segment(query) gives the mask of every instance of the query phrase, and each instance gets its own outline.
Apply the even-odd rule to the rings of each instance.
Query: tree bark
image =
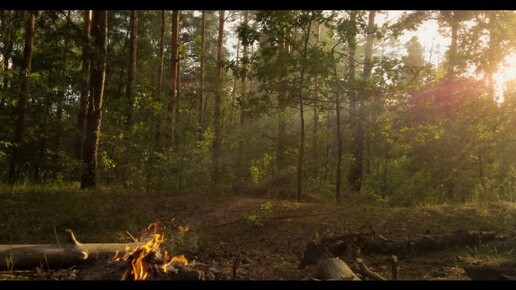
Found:
[[[452,15],[450,20],[451,36],[451,45],[450,43],[448,58],[449,64],[446,77],[449,80],[454,80],[456,75],[457,55],[457,50],[458,30],[459,22],[456,20],[454,15]]]
[[[240,170],[238,174],[243,183],[247,180],[247,167],[245,163],[245,158],[246,156],[244,139],[245,137],[246,110],[247,94],[247,73],[248,55],[248,51],[247,38],[243,44],[243,53],[241,62],[242,64],[241,88],[240,107],[240,133],[238,147],[237,169]],[[249,16],[249,11],[245,10],[244,13],[244,25],[248,26]]]
[[[348,51],[348,78],[351,83],[355,81],[356,67],[355,63],[356,47],[356,32],[355,30],[347,37]],[[350,120],[351,127],[353,131],[352,134],[352,140],[356,139],[357,115],[357,102],[358,100],[356,91],[353,90],[348,93],[349,100]],[[352,159],[350,162],[350,166],[348,174],[348,181],[353,191],[354,185],[356,166],[356,161]],[[350,19],[351,25],[356,26],[357,11],[350,11]],[[354,142],[352,145],[352,155],[354,152]],[[337,173],[337,178],[340,178],[338,174]]]
[[[204,131],[205,121],[205,39],[206,17],[206,13],[203,9],[202,13],[201,20],[200,34],[201,32],[200,63],[200,76],[199,109],[199,121],[200,134],[201,138]]]
[[[223,43],[224,33],[225,11],[221,10],[219,13],[219,26],[218,31],[217,54],[216,60],[217,62],[217,89],[215,94],[214,107],[214,117],[213,124],[215,135],[212,154],[212,177],[213,191],[218,192],[220,173],[220,159],[221,137],[221,109],[223,82]]]
[[[167,142],[170,142],[174,137],[175,123],[174,125],[175,115],[174,117],[176,103],[177,99],[177,74],[178,70],[177,68],[178,64],[179,24],[179,10],[173,10],[172,15],[171,52],[171,68],[170,88],[169,95],[168,112],[167,116],[168,124],[167,134],[169,137]]]
[[[85,117],[87,112],[89,96],[88,97],[90,78],[91,63],[90,50],[91,50],[89,41],[91,36],[91,24],[92,10],[84,10],[84,24],[83,26],[84,36],[87,41],[83,42],[82,53],[82,63],[81,86],[80,92],[79,111],[77,121],[77,125],[78,133],[76,139],[75,151],[75,155],[77,160],[82,160],[82,155],[83,145],[85,126]]]
[[[341,105],[340,96],[340,91],[337,87],[336,98],[336,133],[337,147],[336,170],[336,202],[339,206],[340,203],[341,189],[341,173],[342,151],[342,141],[341,132],[340,103]]]
[[[352,152],[353,156],[351,163],[349,175],[349,182],[353,191],[359,193],[362,185],[363,172],[364,139],[364,131],[362,122],[365,117],[364,114],[364,102],[367,97],[368,93],[367,89],[361,91],[362,96],[356,100],[355,105],[356,107],[352,109],[356,116],[354,116],[355,122],[355,129]],[[374,20],[376,11],[372,10],[369,13],[366,42],[365,47],[364,67],[362,76],[363,80],[367,82],[370,78],[372,67],[372,51],[374,36]]]
[[[180,21],[181,13],[182,12],[178,11],[177,22],[177,43],[178,51],[176,69],[177,69],[176,74],[176,98],[174,112],[174,122],[175,134],[173,137],[174,141],[175,151],[179,151],[180,139],[179,141],[180,131],[176,128],[179,124],[180,116],[179,114],[180,110],[180,102],[179,102],[181,90],[181,73],[180,75],[181,70],[180,63],[181,59],[179,53],[179,49],[181,44]]]
[[[137,9],[130,12],[130,55],[129,59],[127,80],[126,87],[126,96],[128,104],[127,113],[127,129],[130,130],[133,120],[134,93],[136,68],[137,52],[138,25],[139,18]]]
[[[86,117],[86,134],[83,149],[83,173],[81,179],[81,189],[96,187],[97,153],[98,149],[101,125],[106,70],[107,36],[108,31],[107,26],[107,10],[99,10],[93,12],[92,23],[92,33],[94,49],[94,54],[92,59],[91,82],[88,110]]]
[[[54,173],[55,178],[61,170],[60,154],[61,146],[61,139],[63,128],[63,107],[65,99],[66,88],[68,84],[66,81],[66,74],[67,60],[68,40],[65,36],[64,40],[63,55],[63,68],[61,72],[61,79],[58,85],[58,96],[56,116],[55,125],[55,139],[54,162],[54,166],[55,168]],[[68,10],[68,15],[70,12]]]
[[[163,79],[164,57],[164,40],[165,34],[166,14],[164,9],[161,13],[161,17],[160,40],[159,56],[158,77],[158,85],[157,90],[158,102],[162,102],[163,98],[162,94],[163,88]],[[160,148],[161,130],[161,119],[159,115],[155,121],[154,144],[154,148]]]
[[[302,192],[303,164],[304,158],[305,135],[304,112],[303,88],[304,84],[305,65],[303,64],[301,68],[299,90],[299,100],[300,122],[300,139],[297,169],[297,191],[296,198],[297,202],[301,202]],[[305,61],[307,58],[308,41],[309,39],[312,22],[310,20],[308,23],[308,28],[306,31],[304,42],[303,57]]]
[[[29,79],[31,72],[32,55],[33,49],[35,29],[35,14],[31,12],[27,18],[25,33],[24,58],[24,63],[22,69],[22,74],[21,87],[16,110],[18,118],[17,120],[15,133],[14,144],[12,148],[12,152],[9,173],[9,183],[14,184],[18,176],[18,158],[20,149],[23,142],[23,137],[26,125],[26,116],[28,95]]]

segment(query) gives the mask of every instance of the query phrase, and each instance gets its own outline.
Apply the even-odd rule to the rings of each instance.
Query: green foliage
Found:
[[[262,227],[263,226],[263,222],[262,218],[257,215],[248,215],[246,219],[247,224],[254,228]]]
[[[272,215],[273,207],[272,201],[268,201],[263,203],[259,206],[259,209],[258,214],[254,215],[250,215],[246,217],[246,221],[248,225],[254,228],[258,228],[263,226],[265,221]]]

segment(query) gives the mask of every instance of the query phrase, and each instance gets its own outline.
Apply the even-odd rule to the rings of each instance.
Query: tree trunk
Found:
[[[449,64],[446,77],[449,80],[454,80],[455,78],[456,73],[457,57],[457,48],[458,28],[459,24],[454,17],[453,15],[450,21],[451,35],[451,45],[450,43],[448,58]]]
[[[3,80],[3,90],[6,91],[9,86],[9,78],[5,75],[8,70],[10,61],[14,46],[14,40],[13,31],[17,31],[16,30],[20,24],[18,19],[23,17],[23,11],[14,11],[13,14],[2,10],[3,14],[2,25],[2,29],[4,33],[3,37],[5,37],[3,49],[2,53],[3,67],[3,71],[4,75]]]
[[[163,98],[162,94],[163,88],[163,79],[164,57],[164,38],[165,34],[166,14],[164,9],[161,13],[161,17],[160,40],[159,56],[158,77],[158,86],[157,90],[158,102],[162,102]],[[161,129],[161,119],[159,115],[156,119],[154,137],[155,149],[160,149]]]
[[[83,173],[81,179],[81,189],[96,187],[97,154],[99,142],[103,104],[103,99],[105,82],[106,70],[107,38],[107,10],[99,10],[93,12],[92,23],[92,31],[94,50],[92,61],[91,78],[90,77],[91,84],[88,108],[86,119],[86,134],[83,149]]]
[[[217,62],[217,88],[214,103],[214,117],[213,124],[215,136],[213,144],[212,165],[212,177],[213,191],[218,192],[220,169],[220,158],[221,136],[221,109],[223,82],[223,47],[225,12],[226,11],[222,10],[219,13],[219,26],[218,31],[217,54],[216,60]]]
[[[181,12],[178,10],[177,23],[177,43],[178,51],[176,69],[177,69],[176,74],[176,96],[174,116],[174,122],[175,134],[173,137],[174,141],[175,151],[179,151],[179,145],[180,140],[179,139],[180,133],[177,127],[179,125],[180,115],[179,116],[180,108],[180,102],[179,102],[181,90],[180,86],[181,82],[181,78],[180,71],[181,73],[180,61],[179,48],[181,44],[180,21]]]
[[[14,141],[14,145],[12,148],[12,153],[9,174],[9,183],[14,184],[18,176],[18,156],[23,140],[26,123],[26,116],[28,95],[29,79],[31,71],[31,67],[35,28],[35,13],[29,13],[26,24],[25,34],[24,57],[24,63],[22,69],[22,74],[21,87],[16,110],[18,118],[17,121]]]
[[[315,100],[313,104],[313,115],[312,148],[312,153],[313,169],[316,177],[318,177],[318,151],[319,149],[318,140],[319,115],[317,99],[318,101],[318,94],[316,91],[315,96]],[[320,40],[321,29],[321,25],[319,22],[317,25],[317,31],[316,44],[318,47]],[[314,87],[318,90],[320,89],[318,84]]]
[[[137,41],[138,33],[137,35],[138,27],[138,10],[131,10],[130,15],[130,50],[129,59],[127,80],[126,87],[126,96],[128,104],[127,113],[127,129],[130,130],[132,125],[133,119],[134,94],[135,82],[136,65],[137,53]]]
[[[353,157],[350,168],[349,177],[349,182],[353,191],[359,193],[362,185],[364,144],[364,131],[362,123],[365,117],[364,114],[364,100],[369,93],[365,90],[363,90],[362,95],[359,99],[356,99],[355,106],[356,107],[351,109],[356,113],[355,120],[355,131],[352,151]],[[370,77],[372,68],[372,51],[374,36],[374,20],[376,11],[369,11],[369,15],[365,51],[363,75],[362,77],[364,81],[368,81]]]
[[[61,72],[61,79],[58,85],[58,96],[57,107],[55,125],[56,125],[55,130],[56,130],[55,137],[54,163],[55,170],[54,171],[54,178],[61,170],[60,153],[61,147],[61,137],[63,129],[62,119],[63,111],[63,107],[65,99],[66,88],[68,84],[66,81],[66,73],[67,61],[68,39],[64,38],[63,63],[63,68]]]
[[[89,41],[91,36],[91,24],[92,10],[84,10],[84,36],[87,41],[83,42],[82,53],[82,68],[80,96],[79,107],[79,111],[77,121],[77,125],[78,133],[76,139],[75,151],[75,155],[77,160],[82,160],[82,155],[85,126],[85,118],[88,106],[88,101],[89,97],[88,95],[89,89],[91,62],[90,50],[91,50]]]
[[[248,51],[247,38],[242,46],[243,46],[243,53],[241,62],[243,72],[241,78],[241,86],[240,109],[240,139],[238,145],[238,153],[237,170],[239,170],[238,174],[243,184],[247,179],[247,166],[245,163],[246,158],[245,149],[245,131],[246,113],[247,91],[247,73],[248,55]],[[244,13],[244,25],[248,26],[249,11],[245,10]]]
[[[493,76],[496,70],[496,62],[495,58],[497,46],[496,23],[495,24],[496,18],[496,11],[488,11],[484,13],[486,13],[489,19],[488,27],[489,33],[489,38],[487,59],[488,59],[486,71],[486,76],[489,94],[494,98],[495,96],[495,84]]]
[[[350,82],[355,82],[356,67],[355,63],[356,47],[356,32],[354,32],[349,35],[347,40],[348,46],[348,78]],[[352,130],[352,143],[356,139],[357,115],[357,93],[354,89],[348,93],[349,101],[349,115],[350,123]],[[352,190],[354,189],[355,179],[354,175],[356,170],[356,160],[352,159],[350,161],[348,176],[348,181],[350,185]],[[350,11],[350,19],[351,25],[356,26],[357,11]],[[352,145],[352,153],[354,158],[354,142]]]
[[[336,170],[336,203],[340,205],[341,185],[341,172],[342,152],[342,141],[341,132],[340,103],[341,105],[340,98],[340,91],[337,87],[336,98],[336,135],[337,147]]]
[[[296,198],[297,202],[301,202],[302,192],[303,164],[304,158],[305,135],[304,112],[303,87],[304,83],[305,65],[303,64],[301,68],[300,76],[299,93],[299,99],[300,121],[300,139],[298,159],[297,170],[297,189]],[[312,21],[308,22],[308,28],[305,37],[304,42],[303,57],[306,61],[307,55],[308,43]]]
[[[200,132],[199,136],[201,136],[204,131],[205,115],[205,38],[206,14],[203,9],[201,19],[201,25],[200,30],[201,36],[200,59],[200,75],[199,110],[199,124]]]
[[[172,15],[171,57],[171,68],[170,88],[169,95],[168,112],[167,116],[168,124],[167,134],[170,138],[167,138],[167,142],[173,142],[174,132],[175,128],[174,119],[175,121],[174,115],[177,98],[177,74],[178,70],[177,68],[178,64],[179,26],[179,10],[173,10]]]
[[[284,169],[287,167],[285,155],[286,139],[286,122],[285,117],[287,105],[287,83],[282,81],[279,85],[278,100],[278,123],[277,138],[276,157],[276,161],[279,173],[281,177],[279,181],[281,184],[283,179],[284,173]],[[280,43],[282,51],[285,55],[289,53],[287,44],[286,39],[283,38]],[[288,73],[286,69],[287,68],[283,68],[283,72],[285,75]]]

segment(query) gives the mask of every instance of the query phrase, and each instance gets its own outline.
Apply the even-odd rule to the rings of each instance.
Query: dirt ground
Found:
[[[358,202],[349,202],[339,206],[314,203],[304,203],[237,196],[210,198],[204,195],[175,197],[140,198],[129,211],[138,210],[146,211],[149,223],[159,220],[171,233],[177,223],[190,229],[180,237],[171,237],[169,241],[176,254],[184,254],[188,260],[202,262],[218,269],[229,278],[235,259],[239,255],[240,262],[237,269],[237,279],[248,280],[304,280],[313,270],[313,265],[299,270],[299,263],[307,244],[325,237],[353,232],[380,234],[389,239],[400,241],[416,237],[425,233],[446,234],[460,229],[471,230],[493,231],[513,240],[516,233],[516,204],[502,202],[482,204],[423,206],[412,208],[379,207]],[[399,278],[403,280],[471,280],[464,270],[465,265],[477,265],[493,262],[516,261],[516,254],[512,243],[493,242],[471,247],[452,248],[437,252],[415,252],[399,256]],[[0,280],[23,279],[83,279],[80,266],[69,269],[46,271],[39,269],[27,271],[0,272]],[[367,266],[387,279],[391,279],[390,255],[380,255],[363,252],[361,256]],[[98,239],[95,235],[86,236],[76,230],[77,238],[86,242]],[[353,270],[358,271],[356,263],[341,257]]]

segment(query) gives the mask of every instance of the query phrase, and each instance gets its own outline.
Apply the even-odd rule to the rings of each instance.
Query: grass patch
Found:
[[[150,196],[143,196],[138,193],[104,188],[81,191],[77,184],[59,185],[30,185],[17,185],[11,190],[10,186],[0,185],[0,219],[2,223],[0,230],[0,243],[6,244],[15,243],[56,243],[57,239],[65,241],[64,230],[68,228],[73,229],[79,240],[83,242],[124,242],[125,230],[136,233],[156,218],[154,210],[145,207]]]

